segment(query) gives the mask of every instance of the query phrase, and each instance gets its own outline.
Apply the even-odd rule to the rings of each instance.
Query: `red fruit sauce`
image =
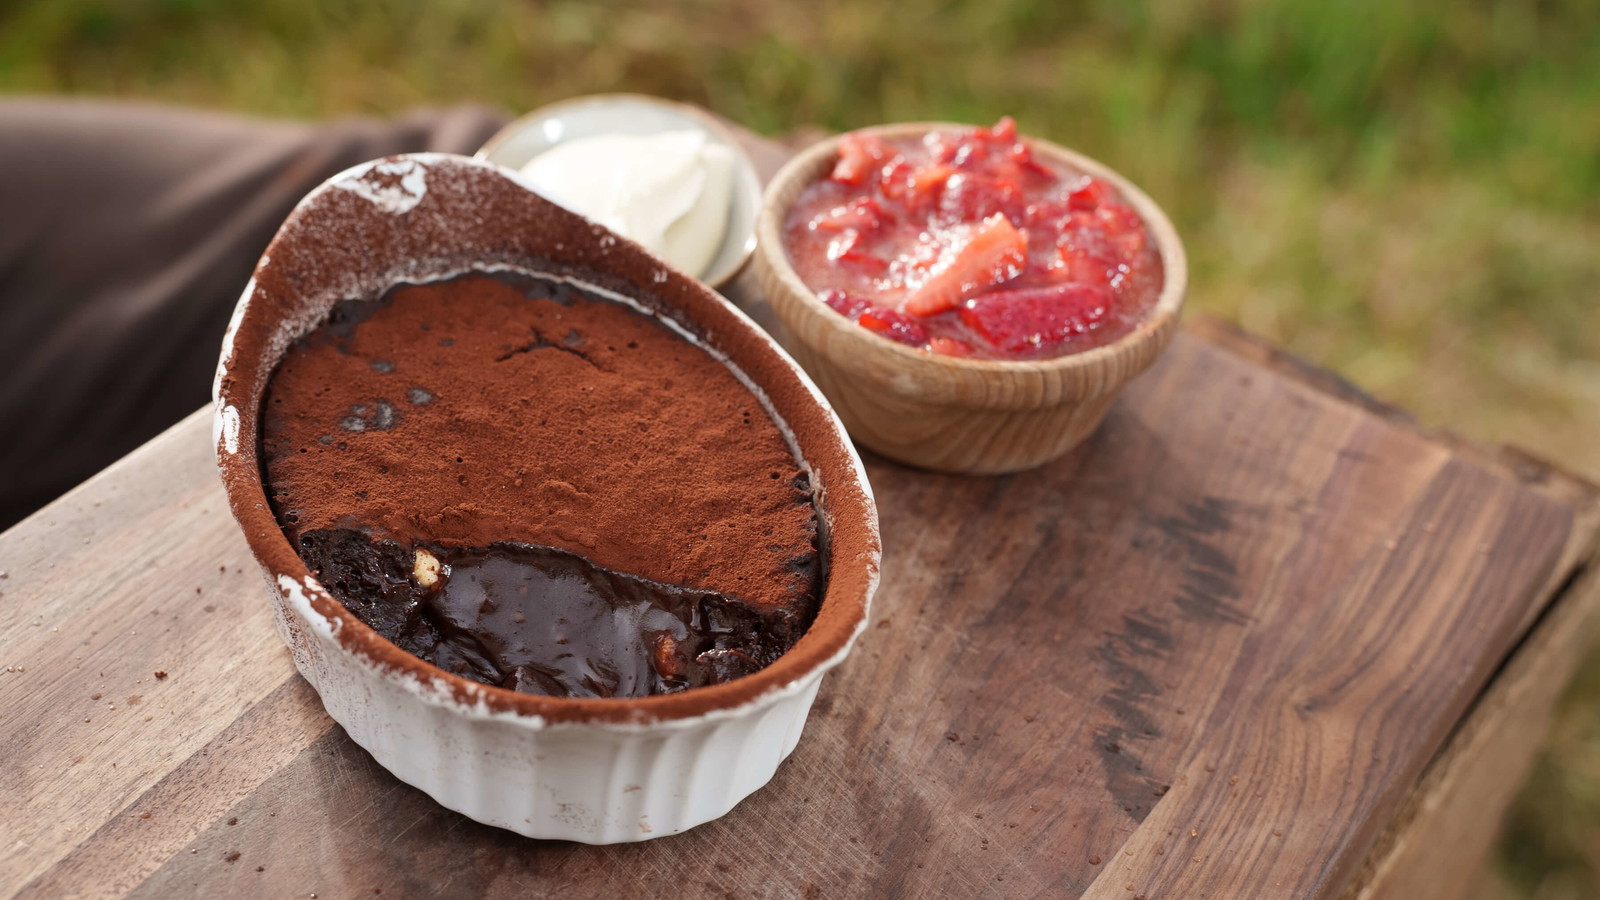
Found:
[[[1050,358],[1105,345],[1130,332],[1154,307],[1164,281],[1161,258],[1142,220],[1109,184],[1035,155],[1008,117],[992,127],[926,133],[920,138],[890,139],[858,133],[844,135],[832,174],[803,190],[790,212],[785,225],[788,255],[798,275],[834,310],[885,338],[944,355],[1006,360]]]

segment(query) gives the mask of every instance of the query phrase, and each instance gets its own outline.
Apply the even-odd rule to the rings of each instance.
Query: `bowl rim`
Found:
[[[838,326],[849,325],[870,341],[866,344],[888,354],[914,378],[920,373],[984,378],[1045,377],[1101,368],[1117,358],[1138,353],[1144,345],[1170,332],[1170,322],[1181,314],[1187,292],[1188,264],[1183,242],[1163,209],[1126,177],[1097,160],[1043,138],[1020,135],[1036,152],[1041,152],[1084,173],[1108,181],[1138,213],[1155,240],[1163,265],[1163,285],[1154,308],[1127,334],[1101,347],[1038,360],[993,360],[946,356],[907,346],[855,325],[821,300],[793,269],[784,240],[784,224],[793,202],[778,204],[782,193],[798,192],[818,179],[848,133],[900,139],[936,131],[967,130],[982,126],[948,121],[921,121],[876,125],[825,137],[795,154],[768,182],[757,227],[756,255],[803,310]]]
[[[274,602],[299,609],[320,633],[371,666],[379,677],[399,680],[425,701],[465,716],[508,719],[526,727],[579,726],[629,728],[695,724],[764,707],[799,689],[842,661],[865,628],[879,576],[882,549],[875,503],[864,467],[835,412],[803,370],[741,310],[701,282],[667,267],[638,245],[532,192],[508,169],[492,162],[447,154],[419,152],[365,162],[331,177],[297,204],[263,254],[234,311],[224,339],[214,386],[214,451],[231,509],[275,591]],[[432,206],[455,190],[458,211],[487,209],[497,193],[507,201],[503,206],[523,216],[520,240],[551,250],[548,260],[604,259],[608,265],[581,262],[597,275],[621,278],[697,328],[709,352],[734,364],[766,397],[775,413],[786,403],[792,415],[782,418],[817,486],[818,517],[825,530],[827,576],[814,621],[793,647],[765,669],[726,683],[642,698],[567,698],[525,694],[468,680],[409,654],[365,624],[327,591],[288,541],[268,502],[259,444],[265,388],[289,343],[316,325],[286,319],[284,309],[300,284],[283,260],[296,258],[295,241],[314,244],[330,217],[351,220],[405,215],[353,197],[348,187],[381,168],[420,165],[429,180],[423,198]],[[455,271],[493,269],[496,260],[464,257]],[[793,414],[798,409],[808,419],[809,440]],[[475,228],[508,227],[478,216]],[[836,526],[846,516],[854,527],[842,532]],[[860,575],[840,578],[847,567]]]
[[[557,114],[598,107],[623,107],[633,104],[662,108],[679,114],[694,121],[731,151],[735,158],[735,178],[749,195],[752,208],[751,229],[738,244],[739,251],[721,271],[711,270],[701,280],[715,288],[726,285],[743,271],[755,254],[764,187],[754,163],[735,133],[726,123],[708,110],[693,104],[635,92],[611,92],[574,96],[551,102],[517,116],[491,135],[471,158],[511,168],[495,159],[495,154],[516,135]],[[718,257],[739,237],[729,231],[718,250]],[[735,191],[729,205],[738,201],[739,192]]]

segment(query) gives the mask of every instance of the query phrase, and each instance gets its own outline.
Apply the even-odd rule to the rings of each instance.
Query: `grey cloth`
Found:
[[[266,244],[298,199],[329,176],[358,162],[395,153],[424,150],[471,153],[505,121],[503,115],[480,107],[417,112],[393,121],[347,120],[311,125],[133,103],[52,99],[0,99],[0,383],[0,530],[111,463],[206,401],[223,331],[235,303]]]

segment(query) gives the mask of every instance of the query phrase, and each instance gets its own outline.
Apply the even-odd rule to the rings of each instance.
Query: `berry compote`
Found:
[[[798,275],[834,310],[881,336],[930,352],[986,359],[1013,360],[1050,358],[1105,345],[1130,332],[1152,309],[1162,288],[1162,261],[1143,221],[1110,184],[1035,154],[1008,117],[992,127],[930,132],[920,137],[890,138],[857,132],[843,136],[831,174],[801,192],[785,223],[788,254]]]

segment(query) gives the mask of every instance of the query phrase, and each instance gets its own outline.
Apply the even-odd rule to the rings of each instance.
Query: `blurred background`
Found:
[[[1173,215],[1192,257],[1191,302],[1200,310],[1231,319],[1434,424],[1491,444],[1516,443],[1591,479],[1600,481],[1600,2],[1585,0],[1531,2],[1326,0],[1164,2],[1020,0],[870,4],[835,0],[659,0],[636,7],[586,2],[512,3],[466,0],[384,4],[351,0],[6,0],[0,3],[0,92],[124,97],[303,119],[393,114],[415,106],[484,103],[517,113],[577,93],[628,90],[693,101],[771,136],[804,126],[844,129],[887,121],[939,118],[987,123],[1011,113],[1023,129],[1108,161],[1144,188]],[[1573,688],[1479,893],[1479,900],[1600,897],[1600,654]]]

